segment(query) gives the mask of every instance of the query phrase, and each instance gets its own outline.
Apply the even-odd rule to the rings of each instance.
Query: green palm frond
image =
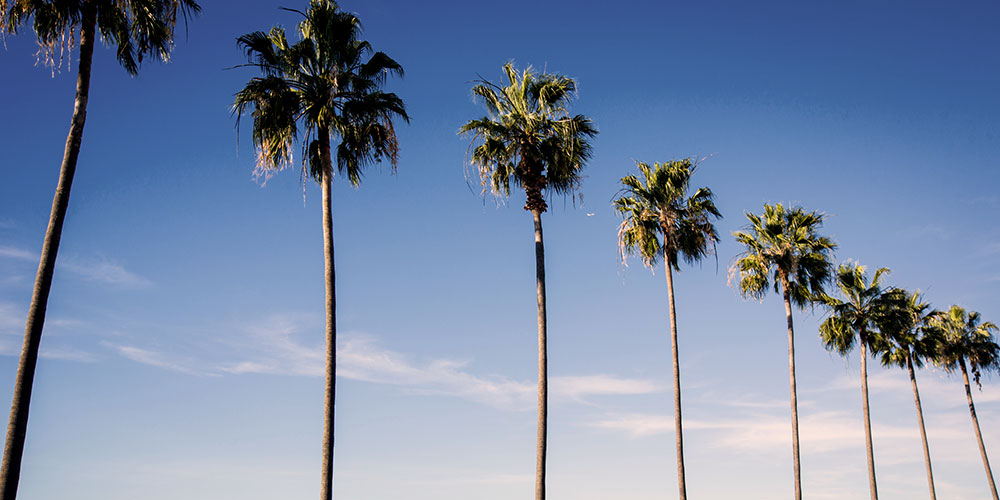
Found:
[[[981,373],[1000,372],[1000,347],[995,340],[994,333],[998,328],[994,322],[983,322],[979,312],[968,312],[960,306],[954,305],[948,310],[936,316],[932,323],[941,330],[941,340],[935,363],[950,372],[967,363],[976,383],[981,386]]]
[[[503,66],[505,84],[499,84],[481,79],[472,88],[473,97],[484,105],[487,115],[464,124],[458,134],[471,136],[469,162],[476,167],[484,196],[488,191],[498,197],[508,197],[511,184],[524,188],[528,198],[525,209],[544,212],[547,206],[542,195],[543,191],[566,195],[574,193],[579,189],[582,169],[591,156],[591,140],[598,132],[592,121],[583,115],[568,115],[569,104],[577,91],[574,79],[554,74],[535,74],[530,67],[519,73],[511,62]]]
[[[878,350],[881,354],[882,366],[894,366],[905,368],[908,360],[917,367],[922,367],[926,360],[932,360],[937,352],[940,339],[937,328],[931,323],[941,312],[932,309],[923,299],[919,292],[910,293],[899,289],[893,289],[889,298],[889,312],[882,318],[879,330],[883,333]]]
[[[21,26],[31,21],[40,49],[40,59],[44,64],[54,67],[58,65],[56,54],[62,59],[62,54],[71,49],[80,31],[84,10],[88,8],[95,8],[96,29],[107,43],[114,46],[119,63],[129,74],[136,75],[145,56],[152,56],[167,62],[173,45],[174,31],[180,14],[186,23],[187,16],[200,13],[200,6],[193,0],[106,0],[93,2],[81,0],[0,0],[0,33],[17,33]]]
[[[624,219],[619,228],[618,241],[622,262],[630,254],[638,254],[647,267],[653,268],[661,256],[665,256],[668,265],[679,271],[679,258],[689,263],[694,263],[713,253],[719,237],[712,221],[722,217],[714,203],[714,196],[708,188],[699,188],[689,195],[690,180],[698,165],[689,159],[669,162],[649,164],[638,162],[637,166],[644,179],[631,175],[621,178],[622,187],[613,203],[616,210]]]
[[[780,204],[765,204],[763,215],[746,213],[749,224],[744,231],[733,232],[733,236],[746,249],[735,260],[729,271],[731,281],[738,277],[738,291],[742,296],[762,300],[770,287],[777,293],[783,293],[783,287],[787,286],[790,300],[799,307],[809,304],[812,297],[824,293],[824,286],[830,279],[832,267],[831,260],[836,245],[831,239],[817,234],[824,218],[823,214],[816,212],[807,212],[800,207],[787,208]]]
[[[869,282],[865,266],[854,263],[841,264],[833,280],[844,299],[840,299],[825,293],[814,296],[815,301],[827,307],[829,316],[821,324],[819,329],[821,339],[827,349],[845,355],[853,349],[857,342],[865,341],[873,356],[879,354],[890,345],[882,328],[897,320],[895,316],[899,310],[897,302],[901,292],[895,289],[886,289],[881,286],[881,278],[890,271],[886,268],[877,269]]]
[[[402,76],[403,70],[398,63],[382,52],[374,52],[368,42],[359,40],[361,25],[356,16],[339,10],[333,0],[312,0],[306,12],[288,9],[304,17],[297,27],[301,40],[289,45],[284,29],[275,26],[268,33],[254,32],[239,37],[237,43],[245,51],[249,66],[257,68],[263,76],[254,78],[236,94],[233,109],[238,123],[248,113],[253,119],[253,144],[258,153],[255,175],[265,179],[275,172],[291,165],[294,144],[302,134],[302,167],[318,182],[326,175],[332,175],[333,158],[323,158],[322,146],[337,137],[341,141],[335,146],[337,170],[354,186],[359,186],[365,168],[385,160],[395,169],[398,163],[399,147],[394,126],[394,119],[409,120],[403,101],[395,94],[381,91],[381,87],[389,75]]]

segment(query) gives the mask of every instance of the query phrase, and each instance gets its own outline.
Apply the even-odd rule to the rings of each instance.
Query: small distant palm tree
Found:
[[[94,46],[98,36],[115,48],[118,61],[129,74],[136,75],[144,58],[149,55],[168,62],[179,13],[186,20],[188,14],[201,11],[195,0],[0,0],[0,35],[13,34],[30,21],[40,47],[40,54],[48,65],[56,65],[55,53],[73,49],[74,42],[79,42],[77,80],[74,109],[37,273],[27,319],[23,346],[17,373],[0,474],[0,500],[12,500],[16,497],[29,413],[30,399],[47,304],[81,144],[87,111]]]
[[[898,309],[894,309],[893,302],[898,296],[898,291],[891,289],[882,289],[881,277],[890,271],[886,268],[877,269],[869,283],[865,266],[850,263],[839,266],[834,282],[847,300],[840,300],[825,293],[815,299],[829,309],[829,317],[819,326],[820,336],[827,349],[846,356],[857,344],[860,348],[862,398],[870,492],[872,500],[877,500],[877,490],[870,419],[867,372],[868,349],[872,349],[875,356],[882,334],[880,329]]]
[[[734,236],[746,249],[736,260],[730,270],[730,279],[739,275],[739,291],[742,296],[762,300],[771,288],[783,295],[787,325],[795,498],[802,500],[800,461],[793,318],[792,305],[803,308],[814,294],[822,294],[825,283],[830,279],[832,254],[836,246],[832,240],[817,233],[823,222],[823,215],[817,212],[807,212],[800,207],[786,208],[780,204],[771,205],[765,204],[763,215],[745,214],[751,223],[746,231],[733,232]]]
[[[337,169],[356,188],[360,183],[363,169],[386,158],[394,170],[398,160],[398,146],[393,120],[398,118],[408,121],[403,102],[397,95],[380,90],[389,75],[402,76],[403,71],[398,63],[382,52],[373,52],[369,43],[360,39],[362,25],[355,15],[341,11],[333,0],[311,0],[307,12],[296,11],[304,17],[298,26],[300,41],[289,45],[282,27],[273,27],[269,33],[255,32],[241,36],[237,43],[246,50],[250,66],[259,70],[263,76],[253,78],[235,95],[234,111],[239,119],[249,112],[253,119],[253,143],[258,152],[255,174],[265,177],[292,164],[292,151],[302,131],[303,167],[322,188],[326,299],[326,386],[321,495],[322,500],[332,499],[334,445],[334,417],[336,362],[336,301],[332,201],[333,155],[331,140],[340,138],[335,152]]]
[[[997,488],[993,477],[974,404],[969,379],[970,370],[975,382],[981,387],[980,379],[982,372],[1000,372],[1000,347],[994,339],[993,332],[997,330],[997,325],[991,322],[981,322],[981,315],[976,312],[967,312],[956,304],[937,319],[936,324],[944,333],[938,357],[935,361],[949,372],[959,369],[962,374],[972,420],[993,500],[998,500]]]
[[[556,74],[536,74],[529,68],[519,73],[510,62],[503,66],[506,82],[499,84],[480,79],[471,91],[487,108],[487,116],[469,121],[458,132],[472,136],[471,163],[477,166],[484,194],[488,188],[496,196],[509,196],[511,182],[523,188],[526,195],[525,209],[533,215],[535,239],[539,379],[536,454],[536,500],[545,500],[545,488],[547,433],[547,321],[544,262],[544,250],[541,215],[547,208],[544,191],[560,194],[573,194],[579,188],[582,168],[592,154],[589,140],[598,134],[590,118],[582,115],[569,115],[568,106],[576,91],[576,82],[568,77]]]
[[[940,315],[940,311],[933,310],[928,303],[923,302],[919,292],[909,293],[899,289],[892,306],[899,309],[886,317],[889,322],[880,327],[883,334],[880,340],[886,343],[878,348],[883,366],[895,366],[907,369],[911,382],[922,442],[929,490],[931,499],[936,500],[936,492],[934,484],[929,448],[914,367],[922,367],[925,361],[933,361],[939,351],[941,337],[938,329],[933,326],[933,320]]]
[[[667,283],[673,372],[677,466],[680,500],[686,500],[686,488],[683,447],[680,378],[674,293],[672,271],[680,270],[678,257],[689,263],[695,263],[713,252],[719,236],[711,220],[721,218],[721,214],[715,206],[711,190],[705,187],[699,188],[689,195],[691,177],[698,166],[689,159],[650,166],[645,163],[636,163],[644,179],[631,175],[621,178],[623,187],[613,205],[624,220],[619,227],[618,243],[623,261],[630,254],[638,254],[646,266],[652,269],[662,257]]]

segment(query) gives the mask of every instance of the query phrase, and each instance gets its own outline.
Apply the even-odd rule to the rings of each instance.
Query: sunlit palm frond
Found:
[[[886,289],[881,286],[881,277],[890,271],[886,268],[877,269],[869,282],[865,266],[853,263],[839,265],[834,281],[843,299],[824,293],[815,297],[816,301],[824,305],[828,310],[828,317],[820,324],[820,337],[827,349],[845,355],[853,349],[857,342],[865,342],[872,355],[876,355],[889,345],[881,328],[889,324],[897,310],[894,305],[899,293],[896,289]]]
[[[592,120],[582,115],[568,115],[569,103],[577,90],[574,79],[554,74],[535,74],[530,67],[519,73],[511,62],[503,66],[505,83],[499,84],[481,79],[472,88],[473,96],[485,106],[487,116],[465,123],[458,132],[471,137],[469,162],[476,167],[484,195],[489,192],[498,197],[509,197],[511,184],[523,187],[527,195],[526,209],[544,212],[547,208],[542,192],[546,190],[556,194],[573,194],[579,189],[582,169],[591,156],[590,140],[598,134]]]
[[[652,268],[661,257],[665,257],[668,265],[679,270],[678,258],[692,264],[713,253],[719,237],[712,221],[721,218],[721,214],[715,205],[712,192],[707,188],[700,188],[689,194],[690,179],[698,165],[689,159],[650,164],[638,162],[637,167],[644,178],[631,175],[621,178],[622,188],[614,202],[615,209],[623,219],[619,229],[618,241],[622,260],[631,254],[638,254],[646,266]]]
[[[819,212],[807,212],[800,207],[787,208],[780,204],[765,204],[763,214],[745,213],[750,224],[742,231],[733,232],[734,237],[745,249],[735,260],[729,271],[731,284],[736,277],[739,294],[761,300],[769,287],[782,294],[787,285],[790,301],[801,308],[810,302],[811,298],[824,293],[824,286],[830,279],[832,254],[836,246],[831,239],[817,234],[824,217]]]
[[[402,100],[394,94],[381,91],[381,87],[388,75],[402,75],[402,66],[382,52],[374,52],[368,42],[360,40],[360,23],[354,15],[340,11],[335,2],[328,0],[312,0],[306,12],[289,9],[304,17],[298,25],[299,41],[290,45],[282,28],[276,27],[269,32],[254,32],[239,37],[238,44],[245,50],[249,66],[257,67],[263,76],[253,79],[236,94],[233,109],[238,121],[249,112],[254,122],[254,146],[258,152],[256,173],[266,175],[292,164],[292,145],[301,135],[304,139],[302,165],[316,181],[333,174],[333,162],[353,186],[359,185],[365,168],[385,160],[395,169],[398,163],[399,147],[394,126],[394,119],[409,120]],[[335,138],[340,141],[334,148],[336,159],[323,156],[323,147]]]
[[[968,312],[960,306],[954,305],[948,310],[934,318],[933,324],[941,329],[942,337],[935,363],[949,371],[957,370],[965,362],[976,383],[980,384],[982,373],[996,372],[1000,371],[1000,349],[993,334],[998,328],[994,322],[983,322],[979,312]]]
[[[179,12],[186,21],[187,17],[200,12],[200,7],[194,0],[109,0],[97,2],[85,2],[81,0],[3,0],[0,4],[0,33],[17,33],[19,28],[30,20],[40,48],[39,58],[44,64],[55,67],[63,54],[72,49],[72,44],[77,42],[85,10],[89,8],[95,9],[96,29],[107,42],[115,48],[117,58],[122,67],[131,74],[137,74],[140,66],[146,56],[153,56],[165,62],[169,59]]]

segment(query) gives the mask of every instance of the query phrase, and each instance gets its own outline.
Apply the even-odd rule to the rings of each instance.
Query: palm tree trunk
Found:
[[[334,249],[332,203],[332,166],[328,128],[322,127],[318,133],[321,143],[323,161],[327,168],[322,177],[323,226],[324,244],[324,259],[326,322],[326,385],[325,390],[322,480],[321,500],[331,500],[333,495],[334,440],[336,367],[336,313]]]
[[[85,2],[82,8],[80,50],[76,95],[70,130],[67,138],[57,186],[41,254],[27,320],[22,350],[17,373],[0,474],[0,500],[12,500],[16,498],[29,414],[30,399],[47,304],[55,267],[62,229],[68,207],[70,193],[81,145],[89,93],[91,66],[95,38],[96,6],[91,2]]]
[[[679,499],[686,500],[686,484],[683,451],[682,417],[681,400],[680,375],[675,305],[671,261],[664,250],[664,265],[666,273],[668,296],[671,343],[673,372],[676,446]]]
[[[907,366],[912,386],[922,441],[927,473],[928,485],[931,499],[936,500],[936,493],[933,478],[929,447],[925,427],[920,398],[911,356],[907,353],[906,358]]]
[[[861,365],[861,376],[863,403],[863,411],[865,430],[868,472],[870,488],[871,500],[877,500],[878,496],[877,491],[874,460],[870,417],[867,372],[867,335],[862,331],[860,335]]]
[[[788,340],[789,370],[790,382],[790,398],[792,429],[793,461],[795,496],[796,500],[802,500],[799,439],[799,427],[797,409],[797,397],[795,363],[794,335],[792,311],[787,281],[783,279],[783,294],[786,317]]]
[[[973,401],[967,370],[964,359],[960,359],[960,366],[962,373],[971,416],[973,421],[976,435],[983,462],[993,499],[998,500],[998,493],[989,462]]]
[[[536,457],[536,479],[535,496],[536,500],[545,500],[547,437],[547,318],[545,284],[544,253],[543,235],[540,215],[541,210],[532,210],[534,225],[536,268],[536,280],[538,339],[538,403]]]

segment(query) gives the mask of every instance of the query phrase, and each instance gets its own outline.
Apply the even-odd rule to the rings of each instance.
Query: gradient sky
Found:
[[[387,86],[405,100],[413,122],[398,129],[402,150],[398,173],[372,168],[357,191],[335,178],[334,196],[340,357],[337,416],[336,495],[340,500],[507,499],[531,495],[534,469],[535,312],[532,226],[520,193],[500,206],[465,177],[466,139],[455,134],[463,122],[484,114],[469,92],[476,77],[497,80],[506,60],[575,77],[580,87],[573,111],[591,116],[600,130],[579,201],[553,199],[545,216],[551,381],[549,495],[553,500],[676,499],[665,282],[633,260],[625,269],[616,258],[616,219],[609,202],[635,163],[707,156],[693,183],[713,188],[722,214],[718,258],[682,270],[676,279],[689,492],[692,498],[774,499],[792,496],[786,340],[780,297],[744,302],[727,284],[726,270],[739,250],[730,234],[765,203],[795,203],[829,215],[823,232],[838,242],[837,260],[893,269],[888,284],[921,290],[938,309],[957,303],[1000,322],[1000,211],[1000,52],[1000,9],[995,2],[635,2],[425,2],[344,0],[342,7],[361,16],[367,40],[402,63],[407,76]],[[304,8],[304,1],[209,2],[178,41],[171,64],[148,64],[135,79],[124,73],[107,47],[96,50],[86,131],[48,311],[32,406],[19,498],[243,500],[316,497],[319,485],[322,402],[323,283],[319,188],[291,168],[261,186],[251,177],[254,156],[246,127],[238,144],[230,102],[253,71],[227,68],[245,61],[234,40],[243,33],[298,22],[280,6]],[[9,402],[31,289],[73,104],[75,65],[56,74],[35,64],[35,39],[26,29],[0,50],[0,150],[0,402]],[[811,499],[856,499],[868,495],[856,352],[846,359],[825,351],[816,334],[822,311],[796,313],[804,493]],[[983,499],[988,492],[959,378],[929,368],[919,373],[939,495],[952,500]],[[926,485],[911,392],[904,372],[871,366],[872,414],[880,493],[884,499],[925,498]],[[993,376],[975,394],[987,448],[1000,463],[1000,390]]]

